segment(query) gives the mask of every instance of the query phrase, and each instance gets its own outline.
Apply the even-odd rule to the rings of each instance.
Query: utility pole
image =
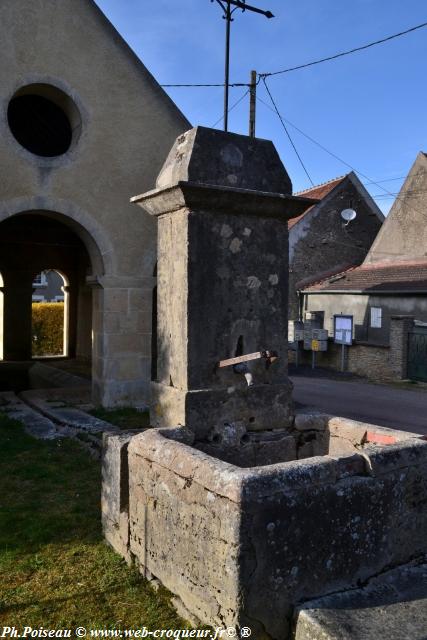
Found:
[[[225,75],[224,110],[224,131],[228,131],[228,115],[229,93],[229,79],[230,57],[230,41],[231,23],[233,20],[232,14],[238,9],[242,9],[242,12],[249,11],[263,15],[269,19],[274,17],[270,11],[266,11],[250,5],[246,4],[246,0],[211,0],[211,3],[215,1],[219,4],[223,11],[223,17],[226,21],[225,63]]]
[[[256,121],[256,101],[257,79],[257,73],[255,70],[251,70],[250,85],[249,91],[250,95],[250,102],[249,125],[249,137],[255,137]]]

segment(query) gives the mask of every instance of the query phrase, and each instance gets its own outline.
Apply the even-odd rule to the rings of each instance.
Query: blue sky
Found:
[[[390,192],[396,194],[403,180],[391,180],[406,175],[418,152],[427,149],[427,83],[426,79],[427,27],[395,40],[347,57],[310,68],[274,77],[269,80],[270,90],[282,114],[286,119],[372,180],[390,180],[380,184]],[[379,39],[427,21],[427,2],[423,0],[320,0],[250,0],[249,4],[273,11],[275,18],[270,20],[256,14],[236,12],[232,28],[231,82],[247,82],[251,68],[261,72],[275,71],[314,60]],[[221,83],[223,79],[224,55],[224,23],[218,3],[205,0],[96,0],[100,7],[160,83]],[[222,117],[223,93],[221,88],[167,89],[172,98],[192,123],[212,126]],[[257,102],[257,136],[273,140],[290,175],[296,191],[309,187],[310,183],[296,156],[276,115],[262,103]],[[315,185],[348,172],[347,167],[317,147],[289,125],[291,135]],[[230,131],[246,134],[248,127],[248,96],[230,114]],[[377,202],[386,213],[393,201],[393,197],[378,197]],[[230,105],[244,94],[245,88],[231,88]],[[259,98],[269,104],[269,98],[261,84],[258,89]],[[386,194],[376,185],[367,185],[372,195]]]

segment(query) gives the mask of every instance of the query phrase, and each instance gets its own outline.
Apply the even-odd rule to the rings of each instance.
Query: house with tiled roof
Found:
[[[419,153],[395,201],[389,214],[361,265],[354,264],[322,278],[315,278],[302,284],[305,310],[322,310],[324,314],[324,327],[333,330],[333,316],[340,313],[354,315],[354,337],[356,341],[372,344],[389,345],[391,320],[393,316],[410,316],[420,322],[427,322],[427,157],[425,153]]]
[[[359,265],[363,262],[384,220],[384,216],[355,173],[353,172],[296,194],[317,200],[317,204],[309,206],[299,217],[289,220],[289,319],[299,319],[302,315],[302,297],[300,292],[305,283],[324,278],[328,275],[342,271],[350,266]],[[341,216],[342,209],[353,208],[357,213],[356,219],[346,226]]]

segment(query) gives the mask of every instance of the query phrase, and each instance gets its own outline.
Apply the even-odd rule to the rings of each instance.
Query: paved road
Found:
[[[298,402],[337,415],[384,426],[427,435],[427,392],[397,389],[393,387],[363,383],[343,381],[298,375],[290,377],[294,384],[293,398]]]

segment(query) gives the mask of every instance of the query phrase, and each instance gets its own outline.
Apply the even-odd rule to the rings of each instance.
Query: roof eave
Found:
[[[303,294],[341,294],[364,295],[427,295],[427,289],[405,290],[394,289],[392,290],[358,289],[350,290],[352,289],[321,289],[317,290],[313,289],[303,290],[302,291]]]

